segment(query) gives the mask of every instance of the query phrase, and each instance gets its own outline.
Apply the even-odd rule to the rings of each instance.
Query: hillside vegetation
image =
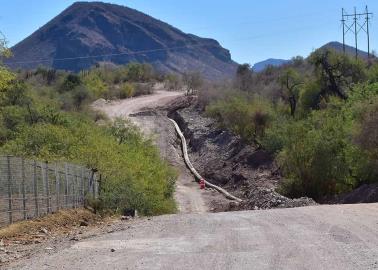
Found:
[[[285,179],[281,185],[280,192],[291,197],[307,196],[318,200],[351,190],[363,184],[378,182],[378,64],[375,59],[368,62],[348,57],[327,49],[323,49],[314,52],[307,60],[297,56],[291,63],[279,68],[271,67],[261,73],[254,73],[248,65],[240,65],[233,83],[209,87],[200,93],[200,102],[206,109],[207,114],[216,119],[220,126],[228,129],[239,135],[246,142],[257,145],[273,154]]]
[[[112,69],[98,67],[80,74],[75,74],[40,68],[31,72],[12,72],[0,65],[0,153],[14,155],[46,161],[67,161],[83,165],[96,171],[101,176],[100,189],[100,200],[94,201],[88,198],[96,209],[121,211],[127,208],[136,209],[142,214],[149,215],[168,213],[175,211],[173,196],[176,173],[167,163],[160,158],[158,151],[149,139],[144,138],[138,129],[126,121],[120,119],[112,123],[99,113],[91,110],[87,104],[99,97],[112,98],[128,97],[145,93],[145,83],[151,82],[154,77],[151,67],[147,65],[129,64],[128,66]],[[2,55],[6,52],[3,48]]]

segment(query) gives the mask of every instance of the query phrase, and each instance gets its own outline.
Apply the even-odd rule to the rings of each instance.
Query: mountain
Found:
[[[325,49],[332,49],[338,52],[342,53],[343,51],[343,44],[339,42],[335,41],[333,41],[326,44],[319,48],[320,50]],[[355,48],[351,46],[347,45],[345,45],[345,53],[351,56],[355,56]],[[364,51],[360,50],[358,50],[358,56],[364,59],[367,59],[368,57],[368,53]]]
[[[189,71],[201,71],[208,79],[220,79],[232,76],[235,72],[237,65],[231,58],[230,52],[222,47],[215,39],[203,38],[191,34],[187,34],[170,25],[138,11],[123,6],[98,2],[76,2],[41,28],[25,39],[11,48],[15,56],[6,63],[13,68],[34,68],[40,65],[60,69],[75,71],[89,68],[96,63],[105,61],[117,64],[125,64],[133,61],[149,63],[162,72],[174,72],[181,73]]]
[[[281,66],[285,64],[290,62],[290,60],[279,59],[275,59],[271,58],[254,64],[253,66],[253,70],[256,72],[260,72],[264,70],[269,66],[277,66],[275,67]]]

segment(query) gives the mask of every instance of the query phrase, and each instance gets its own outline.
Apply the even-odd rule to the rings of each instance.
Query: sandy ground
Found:
[[[378,203],[368,205],[343,205],[304,207],[298,208],[235,212],[169,215],[140,220],[128,229],[81,241],[48,256],[41,255],[15,265],[9,269],[39,270],[48,269],[149,269],[181,269],[233,269],[237,270],[289,269],[360,270],[378,269]]]
[[[96,108],[105,112],[110,118],[119,117],[126,117],[130,115],[141,111],[147,108],[155,108],[159,106],[163,106],[174,100],[176,98],[182,96],[184,92],[169,91],[159,90],[154,93],[154,94],[127,99],[115,101],[110,102],[99,106],[95,106]]]

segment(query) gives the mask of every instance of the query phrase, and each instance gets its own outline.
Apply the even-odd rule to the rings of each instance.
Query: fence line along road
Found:
[[[0,227],[17,221],[30,219],[52,213],[65,208],[75,208],[84,206],[85,198],[88,196],[97,197],[98,191],[98,183],[96,179],[96,174],[91,170],[77,165],[65,163],[50,163],[24,159],[12,156],[0,156]]]

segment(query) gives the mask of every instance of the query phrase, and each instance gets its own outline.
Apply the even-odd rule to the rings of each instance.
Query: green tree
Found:
[[[285,100],[289,103],[290,107],[290,113],[294,118],[296,112],[299,95],[300,91],[299,90],[299,86],[304,83],[303,82],[301,78],[297,72],[293,69],[292,68],[288,68],[280,77],[280,82],[281,86],[283,89],[283,96]]]
[[[187,72],[189,73],[184,73],[183,78],[184,84],[186,85],[187,91],[187,95],[191,95],[195,94],[196,90],[197,92],[203,84],[203,79],[200,73],[198,72]]]
[[[72,91],[75,87],[79,86],[82,82],[80,76],[79,76],[75,74],[69,73],[64,80],[62,86],[61,84],[60,91],[63,92],[67,92]]]
[[[253,71],[250,65],[251,64],[242,64],[238,66],[236,73],[236,87],[242,91],[248,91],[250,88],[253,82]]]
[[[348,93],[355,84],[361,82],[366,79],[366,71],[364,64],[361,60],[355,60],[346,55],[336,53],[335,51],[329,50],[318,50],[311,54],[309,60],[315,67],[316,74],[321,88],[321,95],[326,98],[331,95],[337,96],[343,99],[347,99]]]

